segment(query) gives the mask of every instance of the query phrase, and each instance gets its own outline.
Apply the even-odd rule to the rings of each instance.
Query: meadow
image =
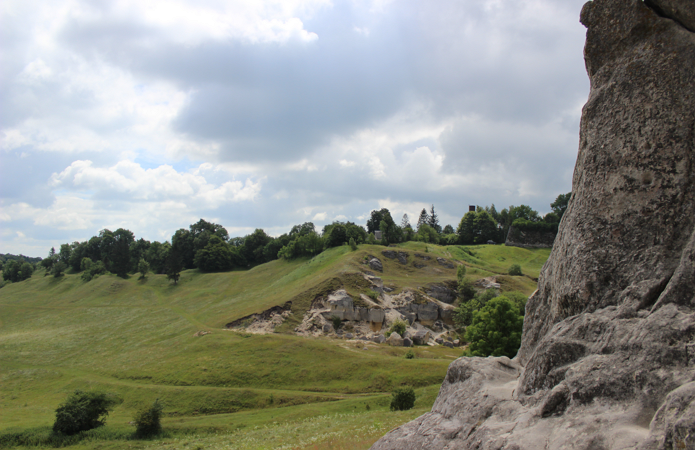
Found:
[[[403,357],[408,349],[357,341],[297,337],[291,333],[314,298],[342,286],[355,296],[369,289],[354,274],[364,270],[367,256],[378,256],[384,264],[383,283],[397,290],[457,279],[455,272],[435,263],[437,256],[466,265],[469,279],[496,276],[503,289],[532,293],[540,270],[549,255],[549,249],[532,250],[501,246],[437,246],[412,241],[399,246],[404,251],[434,256],[423,269],[403,266],[380,255],[384,247],[362,245],[354,252],[347,246],[332,248],[310,259],[278,260],[243,271],[204,274],[196,270],[184,271],[177,286],[169,282],[164,275],[132,276],[126,279],[106,274],[85,283],[77,273],[56,278],[37,272],[30,279],[0,288],[0,447],[57,446],[78,449],[96,448],[211,449],[261,448],[364,449],[389,430],[430,410],[450,362],[462,354],[459,348],[416,346],[414,360]],[[119,399],[105,426],[71,439],[60,440],[50,435],[56,407],[75,389],[100,389]],[[260,335],[226,330],[226,323],[292,301],[292,315],[274,334]],[[157,399],[165,404],[164,433],[151,441],[133,439],[132,414]],[[414,410],[402,412],[389,412],[390,392],[398,386],[414,386],[418,398]],[[525,276],[505,275],[511,264],[519,264]]]

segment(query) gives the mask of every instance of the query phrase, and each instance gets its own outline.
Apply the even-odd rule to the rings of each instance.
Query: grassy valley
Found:
[[[342,287],[355,296],[367,290],[354,274],[365,270],[365,257],[375,255],[383,261],[383,283],[397,291],[456,279],[456,270],[437,264],[436,257],[466,265],[469,279],[496,276],[503,289],[533,293],[539,271],[549,255],[549,249],[530,250],[503,246],[439,246],[410,241],[399,246],[402,251],[433,256],[420,269],[382,257],[383,246],[360,245],[356,252],[345,246],[329,249],[310,259],[276,260],[245,271],[202,273],[197,270],[184,271],[177,285],[171,284],[164,275],[150,275],[144,279],[102,275],[86,283],[77,273],[56,278],[37,272],[30,279],[0,288],[0,447],[3,437],[11,448],[20,439],[40,441],[50,433],[55,409],[74,389],[97,389],[114,394],[119,400],[105,427],[89,432],[87,438],[69,448],[317,448],[367,448],[386,431],[430,410],[450,362],[461,354],[461,348],[415,346],[416,359],[403,358],[408,349],[359,341],[296,337],[292,332],[315,297]],[[226,330],[227,323],[290,301],[292,313],[274,334],[259,335]],[[133,426],[129,424],[135,410],[158,399],[165,404],[164,435],[156,440],[131,440]],[[404,385],[416,387],[417,401],[413,411],[388,412],[391,389]],[[525,276],[512,277],[505,274],[511,264],[519,264]]]

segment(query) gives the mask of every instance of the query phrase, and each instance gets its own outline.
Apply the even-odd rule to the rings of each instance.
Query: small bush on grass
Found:
[[[405,355],[405,358],[408,359],[414,359],[415,357],[415,355],[411,348]]]
[[[86,392],[77,390],[67,398],[65,402],[56,409],[56,419],[53,426],[53,432],[68,435],[72,435],[84,431],[93,429],[104,425],[106,417],[116,403],[115,399],[102,392]]]
[[[397,388],[392,394],[392,398],[390,406],[390,411],[403,411],[411,409],[414,407],[415,399],[415,395],[414,391],[412,387],[404,387],[402,388]]]
[[[478,311],[474,312],[471,325],[466,328],[465,338],[470,344],[463,356],[507,356],[512,359],[516,354],[520,346],[523,323],[523,318],[514,302],[503,296],[499,296],[490,300]]]
[[[508,271],[509,275],[514,276],[519,276],[523,275],[521,269],[520,265],[516,264],[515,264],[511,266],[510,267]]]
[[[136,437],[150,437],[161,433],[161,417],[163,409],[163,406],[158,399],[149,407],[145,407],[137,412],[133,420],[136,427]]]

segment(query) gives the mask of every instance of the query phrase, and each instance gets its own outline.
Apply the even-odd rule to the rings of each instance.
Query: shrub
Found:
[[[87,267],[82,275],[83,280],[88,281],[96,277],[101,274],[106,273],[106,269],[102,261],[97,261],[96,263],[92,263],[86,266]]]
[[[56,418],[53,427],[53,432],[71,435],[102,426],[105,422],[105,418],[116,403],[115,399],[102,392],[86,392],[79,390],[75,390],[56,410]]]
[[[406,323],[399,319],[398,319],[393,322],[388,331],[386,334],[386,337],[390,336],[393,332],[394,332],[398,333],[401,337],[405,332],[407,327]]]
[[[145,259],[141,258],[140,259],[138,263],[138,270],[141,274],[140,279],[145,278],[150,270],[150,265]]]
[[[349,244],[351,248],[352,252],[353,251],[357,250],[357,245],[354,238],[351,237],[349,240]]]
[[[390,406],[390,411],[402,411],[411,409],[414,407],[415,399],[415,395],[414,391],[412,387],[404,387],[402,388],[397,388],[392,394],[392,398]]]
[[[405,353],[405,358],[408,359],[414,359],[415,357],[415,355],[411,348],[410,348],[406,354]]]
[[[149,408],[145,407],[137,412],[133,420],[136,427],[136,435],[139,437],[148,437],[161,433],[161,417],[163,409],[163,405],[157,399]]]
[[[64,275],[64,273],[67,268],[66,264],[61,261],[57,261],[53,266],[52,271],[54,278],[58,278]]]
[[[465,338],[470,344],[464,356],[507,356],[511,358],[515,356],[520,346],[523,323],[523,317],[514,303],[504,296],[500,296],[492,299],[478,311],[473,314],[472,324],[466,329]]]
[[[464,278],[458,285],[458,295],[463,301],[468,301],[475,297],[477,292],[474,286],[473,282],[468,279]]]
[[[520,265],[516,264],[513,264],[509,269],[508,271],[509,275],[515,276],[519,276],[523,275],[521,269]]]
[[[335,316],[331,316],[331,321],[335,330],[338,330],[342,324],[342,319],[341,319],[337,316],[333,315]]]

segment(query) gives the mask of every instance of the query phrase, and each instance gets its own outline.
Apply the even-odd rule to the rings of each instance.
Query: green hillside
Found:
[[[151,275],[142,280],[135,275],[126,280],[107,274],[85,283],[77,273],[57,278],[39,272],[27,280],[0,288],[0,444],[19,441],[11,436],[40,440],[48,435],[56,408],[74,389],[98,389],[115,394],[120,401],[103,428],[91,434],[101,448],[121,448],[134,431],[131,422],[134,411],[158,398],[165,404],[164,438],[153,441],[128,441],[132,448],[274,448],[365,448],[391,428],[429,410],[450,362],[460,355],[460,349],[441,347],[417,347],[412,361],[403,357],[407,349],[369,343],[297,337],[290,332],[316,296],[344,286],[352,295],[367,289],[355,274],[365,270],[365,258],[370,254],[383,260],[383,283],[398,290],[456,278],[455,271],[436,262],[437,256],[466,265],[470,279],[496,275],[504,290],[519,290],[530,295],[549,249],[531,250],[500,246],[443,247],[411,242],[401,245],[400,251],[432,255],[424,267],[404,266],[381,255],[385,247],[362,245],[354,252],[347,246],[330,249],[310,259],[272,261],[249,270],[207,274],[194,270],[183,272],[178,285],[171,284],[164,275]],[[226,323],[292,301],[292,314],[276,334],[254,335],[225,330]],[[403,385],[416,386],[418,397],[415,410],[400,413],[388,412],[391,389]],[[504,275],[511,264],[519,264],[526,277]],[[95,441],[83,441],[72,448],[94,448]]]

